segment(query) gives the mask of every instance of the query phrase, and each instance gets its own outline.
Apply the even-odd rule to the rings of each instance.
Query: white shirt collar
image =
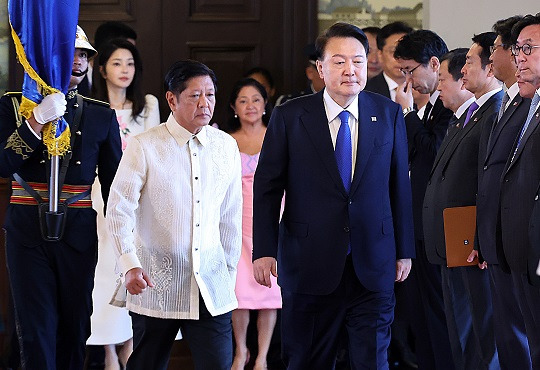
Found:
[[[507,95],[508,93],[509,98],[509,102],[510,102],[516,97],[519,92],[519,86],[517,82],[515,82],[511,87],[506,90]]]
[[[397,82],[396,82],[387,75],[387,74],[383,72],[383,76],[388,86],[389,90],[393,90],[397,88],[399,86]]]
[[[435,104],[437,99],[438,99],[440,92],[439,90],[435,90],[430,96],[429,101],[432,105],[433,107]]]
[[[326,88],[324,89],[323,98],[325,106],[328,122],[333,121],[343,110],[347,110],[358,122],[359,113],[358,108],[358,95],[356,95],[352,102],[348,106],[344,108],[334,101],[328,93]]]
[[[455,115],[458,119],[463,115],[468,108],[475,100],[474,96],[472,97],[466,101],[456,110]]]
[[[479,108],[477,108],[477,110],[490,98],[501,90],[501,88],[500,87],[493,90],[489,91],[476,100],[477,105],[478,103]]]
[[[172,113],[171,113],[168,118],[165,124],[167,128],[170,133],[175,139],[180,146],[186,145],[190,139],[195,138],[204,146],[208,143],[207,132],[207,127],[205,126],[196,134],[191,133],[177,122]]]

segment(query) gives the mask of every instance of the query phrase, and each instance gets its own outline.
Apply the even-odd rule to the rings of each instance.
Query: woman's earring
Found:
[[[238,116],[235,112],[234,117],[234,118],[238,118]]]
[[[263,111],[263,115],[267,114],[266,113],[266,111]]]

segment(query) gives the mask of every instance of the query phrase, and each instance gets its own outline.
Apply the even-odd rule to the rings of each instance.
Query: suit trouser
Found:
[[[442,266],[442,283],[446,316],[451,347],[456,370],[485,369],[499,369],[498,356],[495,343],[492,315],[492,306],[488,272],[475,266],[448,268]]]
[[[514,287],[518,302],[523,318],[525,326],[533,369],[540,369],[540,289],[528,283],[527,273],[520,273],[512,271],[511,274]]]
[[[369,291],[360,283],[355,273],[350,255],[347,259],[342,279],[335,291],[327,295],[311,295],[295,293],[282,289],[283,306],[282,311],[282,335],[283,357],[288,370],[304,370],[333,369],[335,364],[339,337],[342,327],[346,327],[349,339],[349,355],[352,368],[388,369],[387,352],[390,340],[390,326],[392,322],[395,299],[393,290],[378,292]]]
[[[502,369],[531,369],[531,360],[529,350],[529,346],[524,321],[519,305],[519,301],[517,293],[514,288],[511,274],[504,272],[497,264],[490,264],[488,268],[492,296],[494,329],[499,361]]]
[[[43,242],[39,245],[28,247],[11,238],[8,232],[6,245],[7,263],[15,310],[18,337],[21,350],[21,364],[24,370],[47,370],[51,369],[80,370],[83,366],[85,354],[85,343],[90,334],[90,317],[92,310],[92,300],[91,295],[93,287],[95,266],[97,261],[96,248],[92,247],[85,251],[80,252],[61,242]]]
[[[189,345],[196,370],[230,370],[233,357],[232,340],[232,313],[230,312],[213,317],[208,311],[201,296],[199,296],[199,319],[195,320],[165,319],[147,316],[131,312],[134,340],[134,348],[127,364],[127,370],[166,370],[174,341],[179,329],[181,329],[183,337]]]
[[[426,256],[424,242],[416,239],[416,259],[412,259],[412,269],[408,278],[404,283],[407,295],[407,301],[412,330],[415,337],[415,348],[419,369],[452,370],[454,367],[445,313],[442,287],[441,266],[429,263]]]

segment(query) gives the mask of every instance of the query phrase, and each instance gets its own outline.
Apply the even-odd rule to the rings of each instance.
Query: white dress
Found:
[[[123,343],[133,336],[130,316],[127,309],[113,306],[109,304],[115,290],[119,276],[116,266],[116,259],[103,214],[103,201],[99,182],[96,177],[92,190],[93,207],[98,214],[97,219],[98,241],[98,260],[96,268],[93,295],[93,313],[91,317],[91,335],[87,341],[87,345],[102,345]],[[131,109],[116,110],[122,144],[123,151],[128,143],[128,138],[160,124],[158,100],[155,96],[147,94],[145,98],[145,108],[136,121],[131,116]]]

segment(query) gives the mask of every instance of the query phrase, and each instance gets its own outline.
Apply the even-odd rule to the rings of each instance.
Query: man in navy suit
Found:
[[[334,366],[339,336],[342,328],[346,327],[349,337],[350,360],[354,368],[388,369],[387,351],[395,301],[393,289],[394,281],[404,281],[409,273],[414,252],[410,186],[408,176],[406,134],[400,106],[379,95],[362,91],[366,80],[368,43],[365,34],[357,26],[337,22],[315,41],[320,57],[316,65],[327,87],[319,93],[290,101],[274,110],[265,138],[254,183],[254,276],[260,284],[269,286],[271,273],[277,277],[282,290],[283,304],[282,317],[283,357],[289,369],[330,369]],[[281,201],[285,193],[285,206],[282,218],[279,223]]]
[[[394,57],[394,51],[399,40],[405,35],[414,30],[405,23],[400,21],[387,24],[381,29],[377,35],[376,41],[378,50],[373,51],[378,54],[378,58],[382,66],[382,73],[370,78],[366,84],[365,90],[378,93],[395,101],[396,91],[399,85],[405,81],[405,76],[401,73],[400,66]]]
[[[410,175],[412,191],[414,226],[415,230],[416,257],[411,278],[405,285],[407,292],[405,296],[412,312],[412,329],[416,336],[416,348],[419,367],[433,369],[452,369],[453,365],[444,310],[441,282],[441,269],[427,261],[424,243],[422,220],[422,206],[429,175],[438,149],[447,131],[448,125],[453,113],[450,109],[445,108],[437,90],[440,64],[440,60],[448,51],[446,44],[436,33],[428,30],[418,30],[405,35],[397,45],[394,54],[398,61],[406,78],[396,93],[396,102],[402,106],[405,118],[409,150]],[[417,114],[413,107],[413,89],[422,94],[431,94],[422,119]],[[419,300],[424,303],[420,309],[417,304]]]
[[[490,59],[490,48],[497,35],[492,32],[486,32],[472,37],[473,44],[466,55],[466,62],[461,71],[463,75],[463,86],[475,95],[475,100],[468,108],[467,113],[461,116],[454,127],[444,139],[440,147],[431,170],[423,205],[423,219],[426,253],[430,263],[442,265],[442,286],[448,330],[455,367],[459,369],[499,369],[493,326],[491,296],[487,271],[479,269],[476,265],[447,268],[446,256],[445,227],[443,219],[443,211],[447,208],[472,206],[476,204],[479,141],[484,126],[491,126],[499,110],[503,93],[501,92],[500,83],[493,75]],[[467,263],[467,257],[463,257],[462,264]],[[470,255],[469,263],[474,259]],[[471,242],[470,252],[474,247]]]
[[[516,58],[519,90],[522,97],[532,98],[530,108],[511,150],[501,177],[500,210],[500,238],[497,242],[497,256],[500,264],[509,268],[515,291],[525,324],[533,369],[540,368],[540,289],[530,283],[538,283],[535,269],[538,264],[538,257],[530,252],[538,247],[530,243],[538,238],[529,239],[529,220],[533,229],[538,227],[536,215],[531,218],[535,204],[538,200],[538,187],[540,177],[540,110],[540,13],[535,16],[527,15],[512,27],[512,52]],[[530,234],[534,237],[534,232]]]
[[[494,331],[501,368],[531,369],[528,341],[525,334],[525,326],[510,274],[504,272],[498,258],[496,249],[499,217],[499,196],[501,188],[500,179],[513,145],[527,116],[530,104],[530,99],[521,98],[515,74],[517,69],[511,50],[511,28],[523,17],[515,16],[496,22],[492,29],[498,34],[491,49],[492,70],[494,77],[503,82],[506,89],[500,110],[493,124],[483,126],[480,138],[477,203],[477,247],[479,251],[482,269],[488,266],[488,270],[492,298]]]

